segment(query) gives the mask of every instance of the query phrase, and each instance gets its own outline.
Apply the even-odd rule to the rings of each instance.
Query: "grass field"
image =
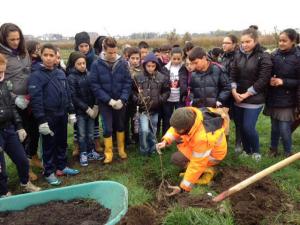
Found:
[[[93,162],[86,168],[81,168],[79,163],[70,158],[70,164],[76,168],[80,169],[81,173],[75,177],[63,178],[63,186],[98,180],[111,180],[119,182],[123,184],[128,188],[129,194],[129,207],[145,204],[152,204],[156,202],[156,193],[161,177],[159,158],[157,155],[150,158],[139,155],[136,147],[127,149],[129,155],[128,160],[124,161],[119,160],[116,153],[114,161],[111,165],[103,165],[98,162]],[[225,211],[222,214],[214,209],[207,209],[196,207],[182,207],[175,202],[164,211],[159,222],[168,225],[173,225],[178,224],[182,225],[189,224],[236,224],[234,216],[231,210],[231,205],[230,200],[225,200]],[[299,212],[300,200],[300,163],[297,162],[273,174],[272,178],[287,197],[293,206],[291,210],[278,213],[276,217],[269,218],[267,221],[263,221],[259,224],[300,224],[300,216]],[[248,167],[255,171],[259,171],[273,164],[283,158],[269,158],[267,154],[270,136],[270,121],[268,117],[261,115],[257,125],[260,137],[260,145],[263,156],[262,160],[258,163],[249,158],[234,157],[233,148],[233,133],[234,129],[232,126],[230,137],[229,149],[227,157],[221,164],[219,168],[234,167]],[[170,164],[170,156],[176,149],[175,145],[164,151],[163,158],[164,171],[169,182],[173,184],[177,184],[181,181],[178,176],[179,170]],[[12,191],[19,192],[18,185],[18,180],[15,168],[12,164],[8,164],[9,180],[9,185]],[[215,189],[210,186],[198,186],[190,194],[199,196],[209,191],[216,194]],[[295,152],[299,150],[300,143],[299,139],[300,133],[298,129],[293,136],[293,149]],[[44,189],[53,188],[43,181],[40,170],[34,170],[39,174],[40,180],[36,183]],[[70,154],[72,147],[72,130],[70,129],[68,137],[69,149]]]

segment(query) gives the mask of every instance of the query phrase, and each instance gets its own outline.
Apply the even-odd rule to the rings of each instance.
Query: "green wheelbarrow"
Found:
[[[93,182],[75,185],[59,188],[51,189],[39,192],[17,195],[1,199],[0,200],[0,212],[7,211],[11,211],[22,210],[29,206],[41,204],[46,203],[50,201],[57,200],[64,200],[66,201],[79,198],[94,199],[105,207],[111,209],[111,214],[107,223],[107,225],[113,225],[120,221],[121,218],[126,214],[128,207],[128,192],[127,188],[123,185],[119,183],[111,181],[97,181]]]

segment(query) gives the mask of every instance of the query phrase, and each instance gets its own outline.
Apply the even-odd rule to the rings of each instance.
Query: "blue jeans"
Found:
[[[94,143],[94,133],[95,121],[87,115],[77,115],[77,131],[79,147],[81,153],[84,152],[89,152],[95,148]]]
[[[244,150],[249,154],[255,153],[259,153],[259,137],[256,129],[256,125],[258,118],[259,115],[263,107],[258,108],[254,109],[242,108],[243,107],[234,106],[235,114],[234,113],[234,118],[236,125],[240,127],[241,135],[242,142]]]
[[[154,152],[155,152],[156,139],[156,135],[158,118],[158,113],[151,114],[149,117],[146,113],[141,113],[139,119],[139,134],[140,150],[141,154],[146,155],[150,155]]]
[[[284,150],[286,154],[291,153],[292,140],[291,127],[292,121],[282,121],[272,118],[271,119],[271,147],[272,149],[276,149],[278,148],[279,140],[280,136],[282,138],[283,146],[284,146]]]
[[[170,127],[170,119],[172,115],[174,110],[180,107],[182,107],[181,106],[180,102],[165,102],[163,105],[163,112],[162,116],[163,120],[163,135],[165,134]]]

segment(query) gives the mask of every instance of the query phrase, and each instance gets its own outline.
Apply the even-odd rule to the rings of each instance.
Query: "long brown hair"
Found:
[[[10,32],[18,32],[20,36],[20,42],[17,50],[18,50],[20,56],[25,57],[27,53],[27,51],[25,45],[25,40],[22,32],[20,28],[16,25],[12,23],[5,23],[1,25],[0,30],[0,43],[6,47],[10,48],[9,47],[8,42],[7,43],[7,38]]]

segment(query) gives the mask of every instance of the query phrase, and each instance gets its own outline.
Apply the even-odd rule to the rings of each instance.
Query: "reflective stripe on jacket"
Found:
[[[185,175],[180,185],[181,188],[187,191],[191,190],[193,185],[199,178],[204,171],[207,166],[212,166],[218,163],[223,160],[226,155],[227,151],[227,146],[226,137],[224,133],[225,125],[224,121],[219,115],[213,113],[213,109],[207,107],[204,113],[200,110],[196,108],[192,107],[187,107],[196,113],[196,117],[195,122],[193,126],[187,135],[179,135],[172,126],[162,138],[170,145],[173,141],[181,138],[182,142],[177,145],[179,151],[187,157],[190,161],[186,170]],[[215,119],[220,119],[224,122],[219,127],[214,121],[206,120],[206,114],[213,114]],[[205,122],[209,122],[209,130],[205,123]]]

